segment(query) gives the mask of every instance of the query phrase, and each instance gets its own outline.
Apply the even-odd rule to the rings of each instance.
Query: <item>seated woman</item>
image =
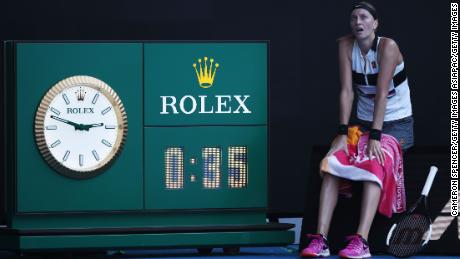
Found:
[[[367,240],[370,228],[377,210],[388,218],[395,212],[404,212],[405,205],[404,179],[402,169],[402,152],[413,145],[413,124],[409,85],[405,73],[403,57],[395,41],[389,38],[378,37],[375,32],[378,26],[377,13],[375,7],[366,2],[361,2],[353,6],[350,18],[351,34],[338,39],[341,89],[340,94],[340,123],[338,134],[333,141],[330,150],[321,163],[321,174],[323,178],[320,195],[317,233],[308,235],[311,239],[309,245],[301,251],[301,256],[316,257],[329,256],[327,237],[333,212],[336,205],[339,193],[346,192],[349,181],[363,181],[363,197],[360,214],[360,222],[355,234],[348,237],[349,244],[339,252],[339,256],[346,258],[365,258],[371,256]],[[354,97],[353,84],[356,88],[358,127],[348,127]]]

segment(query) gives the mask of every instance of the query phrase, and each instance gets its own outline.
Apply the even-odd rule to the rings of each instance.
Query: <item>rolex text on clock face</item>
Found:
[[[86,76],[76,76],[61,81],[52,88],[43,99],[36,116],[36,139],[40,150],[49,164],[59,172],[74,178],[87,178],[97,175],[114,159],[120,150],[126,136],[127,124],[126,114],[122,103],[114,91],[105,83],[95,78]]]

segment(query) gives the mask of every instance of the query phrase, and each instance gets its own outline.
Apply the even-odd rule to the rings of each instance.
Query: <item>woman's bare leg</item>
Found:
[[[367,240],[369,232],[371,226],[376,212],[378,207],[381,191],[380,186],[376,183],[367,181],[363,183],[363,195],[361,209],[360,217],[360,221],[357,233]]]
[[[318,220],[317,233],[327,236],[329,229],[330,224],[335,207],[337,202],[339,189],[339,178],[335,176],[325,172],[323,179],[320,195],[320,199]]]

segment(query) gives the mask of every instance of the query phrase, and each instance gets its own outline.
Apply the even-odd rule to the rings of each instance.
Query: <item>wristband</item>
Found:
[[[381,137],[382,131],[377,129],[371,129],[369,135],[369,139],[371,139],[379,141],[381,140]]]
[[[338,128],[338,135],[348,135],[348,125],[344,124],[340,124]]]

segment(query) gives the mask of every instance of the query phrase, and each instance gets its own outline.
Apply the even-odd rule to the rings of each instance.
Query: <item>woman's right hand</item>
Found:
[[[348,135],[337,135],[332,142],[331,147],[326,156],[326,157],[331,155],[335,152],[339,150],[343,150],[348,156],[347,136]]]

